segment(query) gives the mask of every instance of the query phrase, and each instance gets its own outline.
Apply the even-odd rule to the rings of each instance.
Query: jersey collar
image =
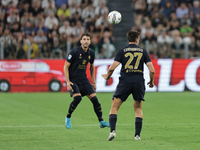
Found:
[[[129,44],[129,46],[132,46],[137,47],[137,45],[135,44]]]
[[[80,45],[81,53],[84,54],[90,54],[90,49],[89,47],[87,52],[86,52],[83,50],[81,46]]]

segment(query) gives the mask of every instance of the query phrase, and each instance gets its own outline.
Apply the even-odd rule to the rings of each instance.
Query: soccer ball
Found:
[[[112,24],[117,24],[121,22],[122,17],[120,12],[116,11],[111,11],[108,15],[108,22]]]

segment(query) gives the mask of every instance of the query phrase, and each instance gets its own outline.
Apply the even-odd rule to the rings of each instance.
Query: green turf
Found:
[[[134,129],[134,120],[133,101],[131,95],[128,99],[121,107],[118,113],[118,117],[116,130],[117,136],[112,142],[106,140],[109,134],[109,128],[100,128],[91,103],[85,96],[82,101],[72,116],[72,129],[70,130],[65,128],[64,123],[64,118],[67,112],[68,107],[72,99],[70,98],[68,93],[0,93],[0,150],[129,150],[133,149],[152,150],[196,150],[200,149],[200,93],[191,92],[175,93],[160,93],[146,93],[145,98],[146,100],[143,104],[143,110],[144,116],[143,127],[141,135],[141,141],[133,141]],[[108,121],[108,116],[110,108],[112,93],[97,93],[97,96],[102,104],[104,120]]]

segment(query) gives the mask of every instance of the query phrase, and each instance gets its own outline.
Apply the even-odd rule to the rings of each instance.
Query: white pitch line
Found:
[[[45,127],[65,127],[64,123],[63,125],[35,125],[25,126],[27,125],[23,126],[16,126],[18,125],[14,126],[15,125],[11,126],[0,126],[0,128],[30,128]],[[187,124],[182,123],[178,124],[142,124],[145,126],[162,126],[160,125],[169,126],[181,126],[184,125],[182,126],[196,125],[200,125],[197,123],[193,123]],[[97,124],[84,124],[82,125],[72,125],[75,126],[100,126]],[[117,126],[134,126],[134,124],[117,124]]]

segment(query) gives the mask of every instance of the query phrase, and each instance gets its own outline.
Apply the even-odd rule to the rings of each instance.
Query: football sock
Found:
[[[93,104],[93,107],[96,114],[98,118],[99,122],[102,121],[103,121],[102,114],[102,110],[101,105],[98,100],[96,96],[95,96],[90,99]]]
[[[114,130],[115,130],[117,119],[117,114],[110,114],[109,116],[109,120],[111,132]]]
[[[142,120],[144,119],[137,117],[135,119],[135,136],[138,135],[140,136],[140,134],[142,127]]]
[[[80,102],[82,98],[81,96],[77,96],[75,97],[74,98],[74,99],[71,103],[68,110],[67,118],[70,118],[71,116],[71,115],[77,106]]]

